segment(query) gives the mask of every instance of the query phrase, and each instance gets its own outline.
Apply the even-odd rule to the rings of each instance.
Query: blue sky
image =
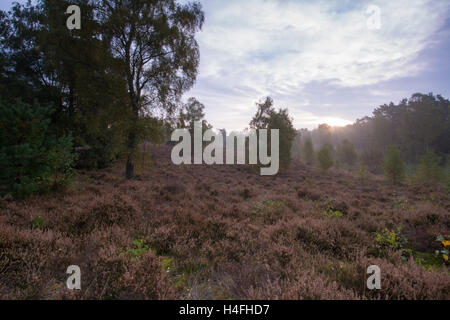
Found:
[[[256,110],[255,102],[268,95],[273,96],[276,107],[288,108],[296,128],[312,128],[324,122],[334,125],[344,125],[371,113],[375,106],[385,103],[396,102],[416,92],[441,94],[450,99],[450,65],[448,57],[450,50],[450,0],[385,0],[363,1],[335,0],[312,1],[300,0],[201,0],[206,16],[204,27],[198,36],[201,53],[200,71],[196,85],[184,97],[194,96],[206,105],[206,119],[216,128],[226,128],[230,130],[241,130],[247,127]],[[375,4],[380,10],[380,30],[372,30],[367,27],[367,7]],[[1,1],[0,9],[6,9],[12,1]]]

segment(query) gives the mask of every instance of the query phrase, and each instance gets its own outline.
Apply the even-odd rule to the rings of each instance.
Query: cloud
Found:
[[[324,88],[355,88],[374,85],[385,81],[417,75],[427,66],[425,61],[417,59],[421,51],[434,44],[433,36],[443,26],[449,7],[448,1],[410,0],[387,0],[368,2],[339,1],[249,0],[204,0],[203,4],[206,12],[206,23],[198,38],[201,50],[201,63],[197,88],[192,92],[202,94],[198,97],[222,108],[222,118],[227,118],[226,111],[233,113],[240,109],[243,118],[253,115],[255,101],[265,95],[279,96],[291,108],[302,108],[302,95],[307,95],[305,88],[312,83],[325,83]],[[377,30],[368,30],[366,8],[373,3],[381,9],[381,28]],[[224,124],[236,121],[220,121]],[[220,110],[213,110],[214,115]]]

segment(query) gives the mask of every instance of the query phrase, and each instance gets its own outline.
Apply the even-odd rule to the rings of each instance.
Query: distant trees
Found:
[[[353,167],[356,162],[357,158],[357,155],[353,145],[346,138],[342,143],[338,145],[337,150],[337,156],[338,160],[349,167]]]
[[[312,141],[310,137],[306,138],[303,144],[302,151],[303,158],[305,162],[309,165],[312,165],[314,162],[314,149]]]
[[[400,150],[396,146],[392,145],[387,148],[386,156],[384,163],[384,172],[388,180],[392,182],[393,184],[397,184],[404,180],[405,174],[404,164],[401,155]]]
[[[292,144],[295,137],[296,133],[292,123],[292,120],[288,113],[288,110],[280,108],[277,112],[273,106],[273,98],[268,97],[263,101],[257,103],[257,111],[250,124],[251,127],[255,129],[269,129],[268,135],[270,136],[270,129],[275,129],[279,129],[279,145],[280,167],[287,167],[291,160],[291,156]],[[270,142],[270,137],[268,141]]]
[[[353,124],[345,127],[331,127],[323,123],[312,131],[302,130],[302,144],[306,143],[306,137],[311,137],[313,146],[317,148],[328,142],[336,148],[336,157],[337,161],[349,167],[353,167],[357,159],[372,173],[377,174],[383,173],[384,158],[387,154],[388,147],[392,144],[396,145],[404,161],[411,165],[418,165],[418,170],[424,173],[426,165],[420,164],[423,155],[432,150],[436,156],[446,160],[441,161],[440,166],[448,164],[450,149],[450,101],[439,95],[415,93],[408,99],[403,99],[397,104],[391,103],[382,105],[374,109],[372,116],[359,119]]]
[[[319,164],[320,168],[324,171],[326,171],[333,166],[334,162],[333,157],[333,147],[329,144],[324,144],[320,149],[318,152],[317,157]]]

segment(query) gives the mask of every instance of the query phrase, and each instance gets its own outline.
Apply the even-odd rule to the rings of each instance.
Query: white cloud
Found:
[[[237,99],[241,102],[232,108],[254,111],[254,100],[266,95],[283,96],[290,101],[301,95],[302,89],[310,82],[324,82],[340,87],[355,87],[371,85],[396,78],[417,75],[427,64],[417,62],[418,54],[432,44],[433,35],[443,26],[449,6],[449,1],[411,0],[384,0],[368,2],[339,1],[249,0],[204,0],[203,4],[206,10],[206,23],[198,38],[201,49],[201,64],[199,78],[199,87],[204,83],[215,83],[215,92],[226,91],[226,101],[215,101],[220,105],[233,104]],[[381,8],[381,30],[368,30],[366,23],[368,16],[365,11],[371,3]],[[243,101],[253,101],[244,109]],[[292,108],[297,106],[287,105]]]

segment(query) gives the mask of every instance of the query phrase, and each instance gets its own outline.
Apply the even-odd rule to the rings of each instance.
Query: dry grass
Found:
[[[147,167],[135,180],[127,181],[122,176],[123,165],[99,171],[81,173],[78,185],[65,193],[31,198],[21,201],[0,201],[0,298],[5,299],[229,299],[448,299],[450,295],[450,276],[448,267],[442,263],[418,261],[417,257],[430,257],[439,246],[435,236],[450,234],[449,194],[442,190],[403,186],[395,187],[378,180],[362,181],[343,172],[322,173],[295,161],[289,170],[274,177],[262,177],[249,168],[238,166],[175,166],[170,163],[170,148],[164,147],[149,147],[152,152],[152,166]],[[386,248],[377,248],[374,233],[386,228],[394,229],[401,225],[408,241],[405,247],[412,250],[409,255]],[[74,263],[82,269],[82,291],[70,291],[65,288],[66,268]],[[373,263],[380,266],[382,274],[382,291],[365,290],[366,268]],[[324,215],[337,210],[342,216]]]

